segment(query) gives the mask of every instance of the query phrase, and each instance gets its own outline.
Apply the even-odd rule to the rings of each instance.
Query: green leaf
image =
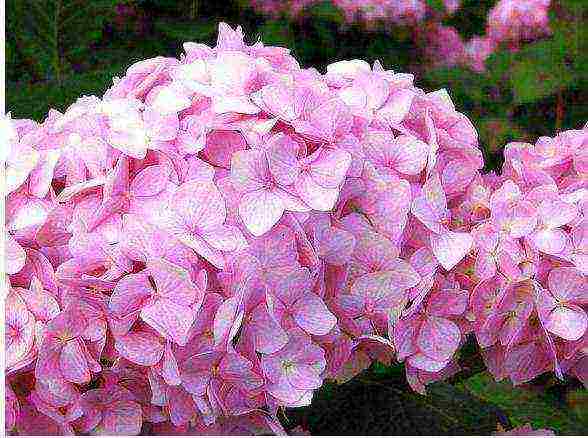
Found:
[[[63,111],[82,95],[101,95],[112,83],[113,76],[121,74],[126,66],[120,65],[111,65],[108,69],[81,74],[77,74],[64,78],[61,83],[54,81],[29,85],[21,85],[13,83],[7,83],[6,108],[16,118],[31,118],[37,120],[43,120],[50,108],[54,108]]]
[[[445,6],[442,0],[426,0],[427,5],[432,9],[439,12],[445,12]]]
[[[93,44],[102,38],[102,32],[105,21],[113,17],[116,12],[115,7],[124,0],[99,0],[95,1],[77,0],[32,0],[25,2],[18,0],[7,0],[7,8],[10,12],[6,18],[12,31],[9,36],[15,39],[15,44],[22,53],[32,74],[40,80],[59,80],[76,65],[91,55]]]
[[[284,20],[269,20],[258,28],[258,32],[261,39],[266,45],[277,45],[286,47],[294,50],[293,43],[293,34],[288,21]]]
[[[510,83],[515,104],[521,104],[533,102],[556,93],[568,87],[575,79],[573,70],[567,58],[568,49],[562,39],[552,39],[527,45],[518,52],[510,68]]]
[[[155,30],[166,36],[167,38],[175,40],[182,43],[190,41],[197,42],[213,42],[216,37],[217,25],[214,21],[184,21],[172,20],[165,18],[160,18],[155,23]]]
[[[479,435],[487,435],[496,430],[498,422],[506,425],[504,416],[492,405],[448,384],[438,383],[429,386],[427,397],[417,394],[407,387],[404,374],[387,378],[380,378],[372,372],[364,372],[349,382],[339,386],[330,385],[326,390],[320,389],[309,407],[287,411],[287,418],[292,422],[291,426],[298,424],[307,425],[313,435]]]
[[[468,390],[480,398],[501,408],[508,414],[513,426],[520,426],[526,423],[531,423],[534,428],[546,428],[554,430],[558,434],[582,435],[588,431],[588,423],[569,410],[559,407],[555,399],[544,392],[535,392],[523,387],[514,387],[509,383],[497,382],[486,372],[472,377],[457,386]]]
[[[325,1],[312,5],[309,9],[309,13],[311,17],[316,18],[322,21],[327,21],[336,23],[340,25],[344,23],[344,16],[342,11],[329,1]]]
[[[547,64],[540,63],[531,59],[527,59],[516,63],[512,68],[511,83],[515,103],[520,104],[529,103],[554,94],[559,90],[563,89],[573,82],[573,72],[568,68],[561,65]]]
[[[567,401],[570,408],[584,423],[588,423],[588,389],[577,389],[570,391],[567,395]]]
[[[490,116],[480,119],[477,124],[480,140],[480,144],[484,153],[485,170],[499,170],[503,160],[502,150],[505,145],[512,141],[531,141],[530,136],[519,126],[514,122],[503,116]]]
[[[569,10],[578,14],[585,11],[588,7],[588,3],[584,0],[560,0],[559,3],[565,8]]]

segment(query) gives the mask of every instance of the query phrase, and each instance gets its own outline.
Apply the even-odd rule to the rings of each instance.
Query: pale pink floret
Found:
[[[492,218],[494,223],[501,229],[514,238],[518,238],[526,236],[533,232],[537,224],[538,218],[537,210],[533,204],[525,200],[519,187],[512,180],[508,180],[490,196],[490,206],[492,210]]]
[[[231,177],[241,194],[238,205],[239,215],[247,228],[253,235],[260,236],[269,231],[280,219],[286,210],[297,211],[305,211],[310,210],[298,196],[293,187],[286,187],[279,185],[270,172],[267,156],[264,151],[257,149],[238,151],[233,156],[231,166]]]
[[[268,291],[266,298],[270,315],[275,316],[279,322],[286,317],[291,317],[300,328],[312,335],[325,335],[336,325],[336,318],[329,310],[321,298],[315,294],[311,292],[311,275],[307,268],[286,268],[282,270],[276,270],[270,277],[268,283]]]
[[[353,282],[350,289],[349,294],[341,294],[334,299],[343,316],[351,318],[356,318],[363,315],[376,321],[380,320],[389,312],[399,313],[408,301],[407,291],[418,284],[420,276],[408,263],[394,256],[394,249],[388,240],[374,233],[365,233],[358,241],[350,266],[349,276]]]
[[[39,355],[35,370],[39,395],[48,403],[55,406],[61,406],[72,402],[77,394],[73,384],[84,384],[90,381],[93,373],[101,372],[101,366],[91,354],[83,338],[83,334],[87,327],[87,320],[77,308],[71,307],[62,311],[46,325],[43,337],[43,341],[39,348]]]
[[[109,308],[124,326],[130,327],[138,316],[162,336],[182,346],[187,343],[189,331],[203,300],[203,290],[192,282],[189,272],[180,267],[161,258],[147,260],[147,271],[127,276],[117,284],[110,299]]]
[[[33,313],[28,310],[25,304],[15,290],[9,294],[5,301],[5,334],[6,356],[6,371],[9,373],[14,372],[34,361],[36,354],[35,341],[36,321]]]
[[[242,245],[242,235],[236,227],[225,224],[227,212],[224,199],[215,184],[211,181],[193,180],[180,185],[172,194],[166,209],[162,213],[159,219],[160,226],[176,237],[183,243],[194,250],[205,259],[221,269],[224,265],[224,259],[223,252],[234,251]]]
[[[442,290],[432,294],[422,311],[406,318],[401,318],[396,324],[394,331],[394,342],[398,352],[398,356],[400,360],[406,359],[411,366],[428,372],[439,372],[448,364],[460,344],[462,335],[459,326],[449,318],[460,316],[465,311],[468,297],[466,292],[457,290]]]
[[[551,200],[545,200],[540,203],[538,207],[538,212],[539,220],[538,229],[529,237],[534,246],[540,251],[552,255],[557,255],[563,252],[567,243],[568,237],[561,227],[571,222],[576,218],[578,211],[575,205],[556,199]]]
[[[554,436],[555,434],[552,430],[548,429],[533,429],[532,425],[528,423],[524,425],[514,428],[510,430],[497,432],[492,435],[499,436]]]
[[[280,135],[272,138],[267,153],[269,169],[276,182],[282,186],[294,186],[295,191],[305,204],[314,210],[323,211],[331,210],[334,206],[338,196],[340,187],[344,181],[347,172],[351,164],[351,155],[346,151],[321,148],[317,149],[313,154],[301,159],[297,158],[298,144],[286,136]]]
[[[141,429],[142,421],[142,414],[141,407],[135,400],[135,396],[128,390],[114,385],[107,388],[93,389],[86,392],[81,396],[80,405],[83,412],[83,416],[80,421],[82,432],[88,432],[92,431],[95,433],[115,435],[138,435]]]
[[[8,274],[16,274],[24,267],[26,259],[26,254],[24,250],[21,245],[17,242],[11,234],[7,233],[5,235],[5,254],[4,258],[5,268],[5,272]]]
[[[571,241],[571,245],[568,256],[571,262],[581,271],[585,274],[588,274],[588,220],[583,220],[572,230]]]
[[[473,244],[473,239],[469,233],[450,231],[448,227],[451,218],[450,213],[447,207],[447,200],[438,176],[435,174],[429,178],[423,187],[421,194],[413,200],[411,211],[415,217],[421,221],[432,233],[430,238],[432,251],[439,262],[446,270],[452,269],[470,250]]]
[[[321,386],[322,382],[321,374],[325,369],[325,362],[323,350],[311,342],[306,335],[294,332],[289,334],[290,342],[278,352],[265,356],[262,362],[262,367],[265,377],[269,380],[268,393],[285,405],[295,407],[309,404],[313,390]]]
[[[539,295],[539,312],[547,330],[556,335],[567,340],[574,341],[580,339],[586,331],[588,326],[588,317],[582,307],[588,303],[588,277],[574,268],[558,268],[551,271],[548,278],[548,289],[542,289]]]
[[[396,138],[388,131],[374,131],[369,133],[364,143],[364,147],[366,156],[372,163],[385,169],[408,175],[418,175],[425,167],[428,158],[429,146],[423,142],[414,137],[403,135]]]

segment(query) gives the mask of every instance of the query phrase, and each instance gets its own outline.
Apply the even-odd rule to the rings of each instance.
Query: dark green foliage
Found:
[[[411,391],[407,386],[402,375],[396,376],[392,374],[385,376],[372,372],[364,372],[353,380],[341,386],[327,385],[317,393],[311,407],[288,410],[286,416],[291,426],[299,424],[309,429],[313,435],[397,435],[401,434],[420,435],[487,435],[495,431],[498,424],[509,427],[508,418],[496,407],[446,383],[437,383],[430,386],[425,397]]]
[[[6,0],[8,34],[11,38],[7,48],[9,65],[8,79],[20,81],[26,79],[60,81],[66,77],[87,69],[89,60],[94,56],[95,45],[103,38],[104,27],[115,15],[117,5],[122,4],[124,0],[31,0],[27,1],[15,0]],[[27,76],[21,76],[25,71]]]
[[[534,385],[526,385],[515,387],[505,382],[495,382],[488,373],[480,373],[458,384],[459,388],[469,391],[482,399],[499,407],[507,414],[515,427],[529,422],[535,428],[548,428],[554,430],[559,435],[586,435],[588,431],[588,420],[585,415],[579,415],[570,408],[566,396],[567,390],[566,385],[556,381],[550,376],[544,377],[544,383],[539,377]],[[573,389],[577,397],[581,396],[586,397],[588,393],[585,389]]]
[[[124,66],[111,66],[111,70],[84,73],[66,78],[59,83],[55,81],[33,84],[19,84],[11,82],[7,82],[7,99],[9,103],[8,108],[14,118],[31,118],[35,120],[43,120],[49,108],[53,108],[63,111],[80,96],[92,94],[102,94],[112,83],[112,76],[124,74]]]

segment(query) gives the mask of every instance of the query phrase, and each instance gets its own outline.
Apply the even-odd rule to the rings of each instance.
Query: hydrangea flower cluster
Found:
[[[430,8],[425,0],[331,0],[332,4],[341,10],[346,23],[361,22],[367,25],[373,25],[377,22],[406,25],[416,24],[424,19]],[[293,18],[299,17],[304,9],[320,3],[323,0],[249,0],[249,4],[258,11],[267,15],[277,16],[285,14]],[[443,0],[443,4],[447,13],[452,14],[460,8],[461,0]]]
[[[555,434],[552,430],[546,429],[533,429],[531,425],[528,422],[527,424],[515,428],[508,431],[502,431],[492,434],[495,436],[544,436],[542,437],[549,436],[555,436]]]
[[[485,60],[500,47],[516,50],[524,43],[550,34],[548,11],[552,0],[499,0],[488,14],[485,35],[473,37],[465,42],[454,27],[442,25],[439,21],[438,12],[433,12],[424,0],[331,0],[333,5],[340,9],[347,23],[360,22],[373,29],[379,22],[385,25],[400,25],[413,27],[415,41],[420,45],[432,66],[449,66],[464,65],[478,72],[485,71]],[[250,0],[249,4],[258,11],[266,15],[275,16],[286,14],[294,18],[300,17],[304,9],[319,2],[315,0],[294,1],[270,0]],[[462,6],[460,0],[444,0],[445,14],[452,15]],[[426,18],[432,18],[423,29],[421,24]]]
[[[417,391],[458,371],[458,351],[468,335],[476,336],[490,372],[519,384],[547,371],[576,376],[588,384],[588,307],[588,127],[537,140],[537,144],[511,143],[506,148],[502,175],[479,173],[484,163],[473,124],[456,109],[445,89],[427,93],[414,85],[412,76],[358,60],[330,63],[325,74],[301,67],[285,48],[245,44],[242,31],[221,23],[216,47],[186,42],[181,60],[159,57],[135,63],[101,97],[81,97],[63,113],[52,109],[43,123],[3,118],[9,137],[6,165],[5,267],[10,288],[6,301],[6,429],[20,433],[193,434],[285,433],[276,417],[281,408],[308,405],[325,379],[347,381],[374,362],[404,361],[408,382]]]

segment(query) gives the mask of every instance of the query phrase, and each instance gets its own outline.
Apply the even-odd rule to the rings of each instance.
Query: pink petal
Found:
[[[225,202],[217,187],[212,182],[194,181],[189,181],[179,186],[174,194],[172,198],[173,208],[177,210],[184,219],[187,225],[196,226],[205,231],[206,230],[223,224],[226,218],[226,211]]]
[[[269,169],[267,160],[264,152],[258,149],[252,149],[244,151],[238,151],[233,154],[231,161],[231,177],[238,186],[243,190],[250,191],[260,189],[264,186],[269,179]]]
[[[91,379],[91,374],[87,362],[85,358],[81,341],[77,340],[73,340],[66,343],[61,352],[59,362],[60,360],[60,368],[64,378],[72,383],[83,384],[88,383]]]
[[[202,234],[203,239],[212,247],[217,250],[227,252],[234,251],[240,247],[245,247],[247,244],[238,228],[233,226],[222,225],[208,230]]]
[[[438,316],[443,316],[460,315],[464,313],[468,305],[469,295],[466,291],[446,290],[441,290],[434,293],[429,300],[427,307],[428,313]]]
[[[209,245],[203,237],[196,235],[183,234],[176,236],[180,242],[192,249],[200,256],[219,269],[223,269],[225,265],[225,258],[220,250],[218,250]]]
[[[461,338],[461,334],[458,326],[451,321],[444,318],[430,316],[423,324],[417,339],[417,343],[420,350],[428,357],[435,361],[444,362],[448,361],[458,348]]]
[[[319,185],[325,188],[338,188],[343,182],[351,163],[351,155],[345,151],[337,149],[319,149],[311,156],[314,158],[310,165],[310,174],[315,182]]]
[[[581,338],[587,330],[588,324],[588,317],[585,312],[581,307],[573,305],[568,305],[566,306],[557,306],[549,315],[545,326],[547,330],[564,339],[571,341],[575,341]]]
[[[109,308],[116,316],[124,316],[129,315],[139,310],[145,300],[150,297],[152,290],[146,275],[140,273],[128,275],[120,280],[113,291],[109,301]]]
[[[196,408],[193,400],[191,396],[179,386],[167,387],[167,396],[170,420],[174,425],[178,426],[186,424],[194,418],[196,414]]]
[[[244,317],[243,304],[240,296],[235,296],[228,299],[222,304],[218,308],[214,319],[213,330],[215,345],[224,345],[232,341],[241,326]]]
[[[229,169],[231,165],[231,159],[235,152],[246,149],[247,145],[244,138],[240,133],[233,131],[227,131],[217,130],[208,134],[206,138],[206,144],[202,154],[210,164],[211,164]]]
[[[343,265],[348,262],[351,257],[355,247],[356,239],[351,233],[341,229],[333,227],[328,227],[320,233],[320,237],[317,247],[318,255],[328,263],[334,265]]]
[[[270,140],[269,146],[267,150],[267,158],[270,171],[277,183],[283,186],[288,186],[293,184],[300,171],[300,167],[298,162],[297,155],[299,149],[299,145],[289,137],[282,134],[278,134]]]
[[[268,312],[261,304],[254,312],[250,324],[250,329],[254,338],[255,350],[263,354],[271,354],[283,348],[288,343],[288,336],[278,323]]]
[[[144,307],[141,311],[140,315],[143,320],[158,332],[161,336],[174,342],[181,346],[187,345],[188,337],[191,326],[195,319],[195,313],[189,306],[180,304],[167,298],[159,298],[152,304]]]
[[[158,296],[166,297],[173,301],[177,304],[185,307],[190,306],[196,301],[203,299],[204,292],[196,288],[191,279],[190,274],[187,270],[168,261],[162,258],[149,260],[146,264],[155,281],[157,288]]]
[[[409,112],[415,93],[409,89],[400,89],[392,93],[391,93],[387,101],[381,109],[377,112],[377,116],[388,122],[393,126],[400,124]]]
[[[143,118],[148,135],[152,140],[161,141],[169,141],[175,139],[179,128],[179,122],[177,114],[170,114],[164,115],[150,107],[147,107],[143,113]]]
[[[339,188],[326,188],[318,184],[309,173],[303,172],[297,180],[295,184],[296,190],[301,199],[313,209],[319,211],[329,211],[333,209],[337,200],[339,193]]]
[[[588,304],[588,279],[586,275],[573,268],[564,267],[562,268],[555,268],[549,273],[548,282],[549,288],[553,294],[561,299],[579,304]]]
[[[544,229],[536,232],[530,235],[529,239],[538,250],[546,254],[553,255],[557,255],[563,252],[566,246],[567,238],[566,234],[561,229]]]
[[[436,258],[443,267],[445,269],[449,271],[461,261],[469,252],[473,245],[473,240],[470,234],[458,232],[447,232],[441,235],[431,234],[431,240],[432,250]]]
[[[130,191],[134,196],[145,197],[155,196],[163,191],[168,186],[170,171],[168,167],[163,165],[155,165],[147,167],[137,174],[130,185]]]
[[[142,425],[142,410],[140,405],[133,401],[116,401],[103,413],[102,425],[105,433],[111,435],[137,435],[140,433]]]
[[[335,325],[337,321],[336,317],[331,313],[323,301],[316,295],[312,293],[307,293],[295,303],[294,310],[294,318],[300,327],[310,334],[320,336],[325,335],[331,331]]]
[[[284,206],[282,200],[272,192],[268,190],[256,190],[243,195],[239,204],[239,214],[248,230],[255,236],[261,236],[270,230],[280,219],[284,211]]]
[[[29,189],[31,194],[37,197],[42,198],[46,196],[49,190],[53,176],[55,167],[61,155],[61,150],[48,150],[43,153],[41,161],[31,173],[29,179]]]
[[[267,386],[267,390],[270,395],[274,397],[281,402],[286,404],[293,405],[299,402],[305,396],[307,391],[298,389],[293,387],[285,377],[277,383],[270,384]]]
[[[556,200],[545,200],[539,205],[538,212],[544,224],[551,229],[560,227],[569,223],[577,216],[578,212],[577,207],[573,204]]]
[[[447,361],[437,361],[423,354],[415,354],[408,359],[408,364],[413,367],[427,372],[436,373],[442,370],[447,365]]]
[[[191,105],[191,101],[187,96],[183,95],[181,91],[175,87],[171,86],[162,86],[155,91],[149,94],[148,102],[154,110],[164,115],[180,112],[182,110],[189,107]]]
[[[293,305],[295,301],[299,299],[305,292],[310,290],[312,282],[311,274],[308,268],[304,267],[299,267],[295,265],[288,265],[283,267],[274,269],[270,272],[266,272],[267,292],[273,296],[277,297],[284,305],[289,306]]]
[[[423,170],[426,164],[429,150],[429,146],[425,143],[412,136],[402,135],[396,138],[388,151],[389,157],[394,168],[400,173],[408,175],[417,175]]]
[[[294,388],[302,390],[310,390],[315,389],[320,387],[322,383],[322,379],[318,375],[316,369],[310,365],[302,364],[298,364],[293,367],[293,369],[287,374],[287,378],[289,382]]]
[[[11,234],[7,233],[5,235],[5,272],[10,275],[18,273],[25,265],[26,258],[26,254],[24,250],[18,242],[13,238]]]
[[[121,355],[130,361],[138,365],[146,366],[150,366],[154,365],[160,361],[164,350],[164,345],[157,336],[146,331],[135,331],[126,335],[118,337],[115,341],[115,348]]]

